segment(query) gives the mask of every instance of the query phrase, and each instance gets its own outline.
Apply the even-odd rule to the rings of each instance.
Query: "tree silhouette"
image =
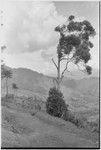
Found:
[[[4,78],[6,82],[5,84],[6,86],[6,98],[8,95],[8,79],[12,78],[12,71],[7,69],[4,67],[2,71],[2,78]]]
[[[14,91],[14,93],[17,93],[15,92],[19,89],[18,88],[17,86],[16,83],[12,83],[12,88]],[[14,94],[14,95],[15,95],[15,94]]]
[[[69,71],[68,69],[68,65],[71,63],[75,64],[78,68],[81,71],[88,74],[89,76],[92,72],[92,68],[91,67],[87,65],[88,61],[92,58],[91,57],[90,51],[92,47],[93,49],[93,43],[90,41],[92,36],[93,38],[96,34],[95,30],[89,21],[86,20],[82,21],[76,21],[75,17],[74,16],[70,16],[67,22],[61,26],[57,26],[55,29],[55,31],[59,33],[60,36],[59,41],[57,48],[57,55],[58,61],[57,65],[53,58],[52,59],[53,62],[57,70],[57,78],[54,80],[56,81],[58,90],[60,90],[60,85],[62,80],[64,76],[64,74],[66,70]],[[61,70],[61,63],[62,61],[66,61],[66,62],[65,66],[63,70]]]
[[[3,74],[2,74],[5,66],[4,61],[5,60],[1,59],[1,79],[3,79],[3,75],[2,77]],[[6,48],[6,46],[4,45],[2,46],[1,47],[1,53],[3,53],[3,52]]]

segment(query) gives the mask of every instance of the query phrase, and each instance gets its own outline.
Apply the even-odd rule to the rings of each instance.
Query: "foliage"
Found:
[[[54,88],[50,88],[49,94],[49,98],[48,96],[46,104],[46,109],[47,113],[48,113],[53,116],[57,117],[61,117],[63,114],[63,112],[64,114],[66,110],[67,112],[67,107],[64,100],[63,94],[57,89],[55,88],[57,87],[52,87]]]
[[[16,90],[18,89],[17,85],[14,83],[12,83],[12,88]]]
[[[5,78],[6,82],[5,84],[6,88],[6,99],[8,96],[8,79],[11,78],[12,78],[12,71],[7,69],[8,68],[3,67],[2,72],[1,70],[1,75],[2,79]]]
[[[7,97],[5,96],[1,98],[1,105],[3,106],[12,107],[13,105],[14,109],[15,109],[19,110],[23,112],[27,112],[31,114],[32,115],[37,114],[35,113],[41,110],[41,103],[37,98],[35,102],[35,99],[32,97],[28,97],[22,96],[24,97],[17,97],[19,96],[15,97],[14,94],[8,94]]]
[[[26,112],[32,113],[30,114],[32,115],[36,113],[36,112],[41,110],[41,107],[39,103],[38,104],[38,100],[36,101],[34,100],[37,100],[32,98],[34,97],[23,97],[21,105],[22,109]]]
[[[93,49],[93,44],[90,40],[92,36],[93,38],[96,34],[95,30],[89,21],[86,20],[82,21],[76,21],[75,17],[71,15],[68,19],[68,23],[64,24],[61,26],[57,26],[55,29],[56,32],[59,32],[60,36],[59,43],[57,48],[57,52],[59,61],[66,60],[67,60],[68,65],[71,62],[78,66],[82,64],[80,63],[81,61],[83,65],[84,66],[82,67],[86,69],[80,70],[87,73],[88,75],[92,73],[92,69],[91,67],[87,65],[88,61],[92,58],[91,57],[90,51],[92,47]],[[66,67],[62,75],[63,75],[67,68],[67,65]]]
[[[93,132],[95,132],[100,133],[99,120],[97,121],[88,122],[87,125],[88,129],[89,129]]]
[[[87,119],[86,118],[82,116],[78,116],[73,113],[69,110],[67,111],[66,112],[63,117],[63,118],[65,121],[69,121],[76,125],[78,127],[84,128],[87,121]]]
[[[12,71],[7,69],[4,67],[2,68],[1,77],[3,78],[7,78],[5,79],[12,78]]]
[[[83,128],[92,132],[100,133],[99,132],[99,119],[98,121],[94,121],[90,122],[87,120],[87,118],[82,115],[77,115],[72,112],[69,110],[68,111],[67,110],[62,118],[63,120],[68,121],[69,121],[74,124],[78,127]]]
[[[92,72],[92,68],[90,66],[86,66],[86,70],[88,73],[89,74],[93,73]]]

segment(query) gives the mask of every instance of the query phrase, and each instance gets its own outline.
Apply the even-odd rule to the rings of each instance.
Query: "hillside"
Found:
[[[17,69],[12,69],[13,73],[13,78],[9,80],[9,93],[12,94],[15,92],[12,89],[12,83],[16,83],[19,88],[16,93],[15,97],[11,97],[7,100],[4,96],[5,92],[5,79],[2,80],[2,114],[2,146],[7,147],[63,147],[98,147],[98,143],[99,137],[98,131],[96,132],[92,132],[91,129],[80,128],[76,126],[72,123],[68,121],[65,121],[61,119],[53,117],[47,114],[45,110],[45,105],[46,99],[48,95],[49,88],[54,86],[53,78],[28,69],[22,68]],[[88,120],[92,120],[96,121],[99,117],[99,100],[98,96],[99,92],[99,88],[98,86],[99,82],[98,78],[91,78],[76,80],[72,79],[64,78],[62,85],[62,89],[66,103],[69,104],[69,109],[73,111],[77,116],[81,115],[85,116]],[[41,110],[39,109],[41,105]]]
[[[44,112],[37,112],[37,114],[33,116],[27,113],[24,113],[20,111],[13,109],[5,107],[7,106],[2,106],[2,147],[73,147],[97,147],[97,143],[98,137],[95,137],[94,134],[92,134],[82,129],[77,128],[76,126],[69,122],[66,122],[58,118],[55,118],[50,116]]]
[[[78,80],[71,79],[67,78],[64,78],[61,89],[64,95],[65,100],[67,104],[69,104],[70,109],[72,109],[72,111],[79,112],[84,112],[85,114],[89,114],[89,116],[88,117],[93,115],[97,116],[97,115],[99,111],[99,78],[95,77],[90,77],[92,78],[85,78]],[[23,68],[19,68],[17,69],[12,69],[13,73],[13,78],[9,80],[9,91],[10,93],[14,93],[14,92],[11,85],[12,83],[16,83],[19,88],[17,92],[17,96],[21,96],[38,97],[38,99],[43,100],[41,101],[46,101],[46,99],[48,95],[49,88],[54,86],[55,84],[53,81],[53,77],[49,77],[29,69]],[[3,79],[2,86],[2,96],[5,92],[5,82]],[[88,112],[91,111],[95,112],[92,115]]]

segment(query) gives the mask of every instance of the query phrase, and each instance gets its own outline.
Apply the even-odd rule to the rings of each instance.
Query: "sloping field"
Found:
[[[6,107],[2,107],[2,147],[97,147],[97,138],[94,138],[94,135],[89,135],[91,134],[87,132],[82,129],[77,128],[76,126],[69,122],[66,122],[60,119],[52,117],[45,113],[40,111],[41,112],[39,112],[33,116],[32,116],[29,114],[15,111],[15,110],[10,109],[5,106]]]

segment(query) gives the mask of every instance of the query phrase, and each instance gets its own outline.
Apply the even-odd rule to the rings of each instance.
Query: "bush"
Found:
[[[76,125],[78,127],[84,127],[85,126],[85,122],[88,120],[84,117],[82,115],[81,117],[74,114],[70,111],[69,110],[67,111],[66,112],[63,117],[63,118],[65,121],[69,121]]]
[[[57,89],[55,88],[57,87],[52,87],[54,88],[50,88],[49,93],[49,97],[47,98],[46,105],[46,112],[51,115],[57,117],[62,117],[63,114],[67,111],[67,107],[65,102],[64,99],[63,94]]]
[[[98,132],[100,132],[99,121],[98,119],[98,121],[90,122],[88,122],[88,126],[92,132],[100,133]]]

